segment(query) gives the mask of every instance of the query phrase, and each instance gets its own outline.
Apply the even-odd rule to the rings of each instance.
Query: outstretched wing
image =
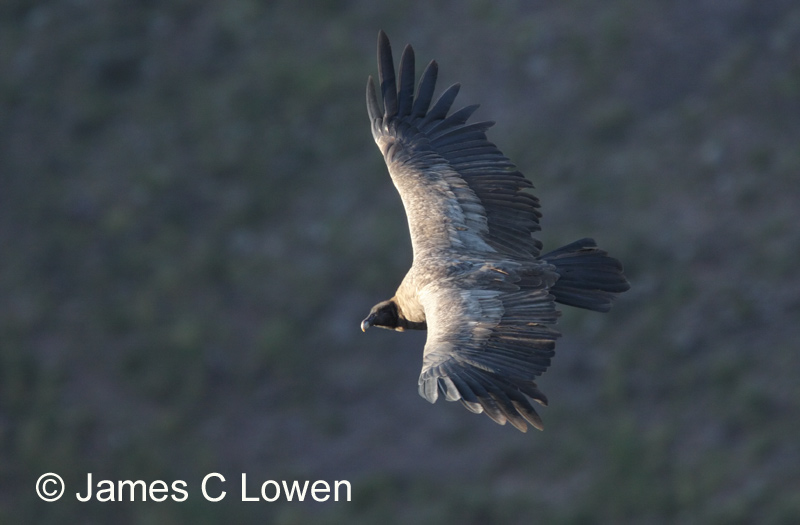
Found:
[[[546,264],[516,270],[486,266],[470,280],[469,288],[454,286],[452,282],[434,283],[419,295],[426,314],[428,332],[419,384],[419,393],[433,404],[441,393],[449,401],[460,400],[465,407],[476,413],[484,412],[498,424],[510,423],[524,433],[528,423],[542,430],[542,421],[532,406],[530,399],[546,406],[547,400],[533,380],[548,369],[559,332],[553,327],[559,314],[548,290],[557,277]]]
[[[485,135],[493,122],[466,123],[478,106],[474,104],[447,115],[459,90],[458,83],[445,90],[431,108],[438,70],[436,62],[431,62],[422,74],[415,97],[414,88],[414,54],[410,45],[405,48],[399,66],[399,89],[396,82],[391,47],[387,36],[381,30],[378,40],[379,78],[384,110],[380,110],[372,76],[367,83],[367,105],[374,138],[384,156],[393,181],[400,194],[406,211],[415,258],[421,253],[446,250],[473,254],[491,253],[528,258],[539,256],[541,243],[531,235],[539,229],[539,200],[525,190],[533,186]]]

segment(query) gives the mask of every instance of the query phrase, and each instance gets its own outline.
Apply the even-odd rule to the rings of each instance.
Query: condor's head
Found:
[[[366,329],[372,326],[400,331],[403,331],[405,328],[399,314],[398,306],[394,298],[376,304],[371,310],[369,314],[362,322],[361,327],[362,331],[366,331]]]
[[[362,332],[372,326],[399,331],[403,331],[408,329],[417,330],[427,330],[427,324],[424,319],[421,321],[412,321],[406,318],[396,296],[392,298],[377,304],[372,308],[368,316],[362,321],[361,326]]]

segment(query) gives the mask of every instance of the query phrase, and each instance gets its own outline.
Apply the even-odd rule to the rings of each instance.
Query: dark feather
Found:
[[[398,99],[399,99],[398,117],[407,117],[410,113],[412,108],[413,100],[415,76],[415,61],[413,49],[407,44],[401,57],[400,68],[400,79]]]
[[[366,95],[368,112],[371,122],[381,117],[381,111],[378,102],[373,79],[371,75],[368,79]]]
[[[379,34],[378,54],[379,74],[379,79],[384,108],[384,117],[389,118],[397,115],[397,92],[395,78],[395,73],[393,60],[391,46],[387,36],[382,30]]]
[[[417,91],[417,97],[413,104],[412,113],[412,118],[421,118],[426,114],[430,106],[433,96],[438,73],[438,66],[435,61],[431,61],[424,71],[420,79]]]
[[[442,93],[435,103],[432,109],[426,114],[418,125],[419,128],[424,130],[427,126],[440,120],[445,118],[453,103],[460,89],[460,84],[454,84]]]
[[[431,139],[435,140],[439,130],[449,129],[455,126],[463,125],[472,114],[478,109],[479,105],[475,104],[463,108],[453,113],[436,124],[428,128],[426,132]]]

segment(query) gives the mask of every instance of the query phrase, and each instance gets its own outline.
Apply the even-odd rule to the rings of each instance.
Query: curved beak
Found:
[[[373,316],[370,316],[363,320],[361,324],[361,328],[362,332],[365,332],[372,324]]]

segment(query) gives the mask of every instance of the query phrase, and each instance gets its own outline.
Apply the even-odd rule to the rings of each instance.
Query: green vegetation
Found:
[[[451,4],[348,2],[161,1],[47,2],[12,0],[0,9],[0,523],[210,523],[248,521],[276,523],[800,523],[800,278],[797,271],[800,215],[800,8],[787,0],[726,6],[716,2],[566,2],[534,8],[523,2]],[[412,260],[403,211],[369,132],[363,94],[367,74],[375,74],[375,38],[383,27],[398,50],[411,41],[420,63],[438,59],[442,85],[462,81],[462,104],[483,103],[477,117],[498,121],[489,135],[533,181],[543,206],[546,249],[589,235],[624,262],[633,287],[607,316],[565,310],[554,367],[538,382],[552,405],[542,412],[546,431],[523,435],[443,401],[432,407],[415,393],[424,335],[360,332],[357,326],[372,304],[392,293]],[[352,503],[241,503],[237,489],[242,471],[253,479],[350,480]],[[187,502],[79,503],[74,497],[91,471],[97,479],[187,480]],[[44,472],[58,472],[67,482],[66,495],[54,504],[37,499],[34,484]],[[204,474],[223,472],[230,495],[221,503],[204,502],[199,487]]]

